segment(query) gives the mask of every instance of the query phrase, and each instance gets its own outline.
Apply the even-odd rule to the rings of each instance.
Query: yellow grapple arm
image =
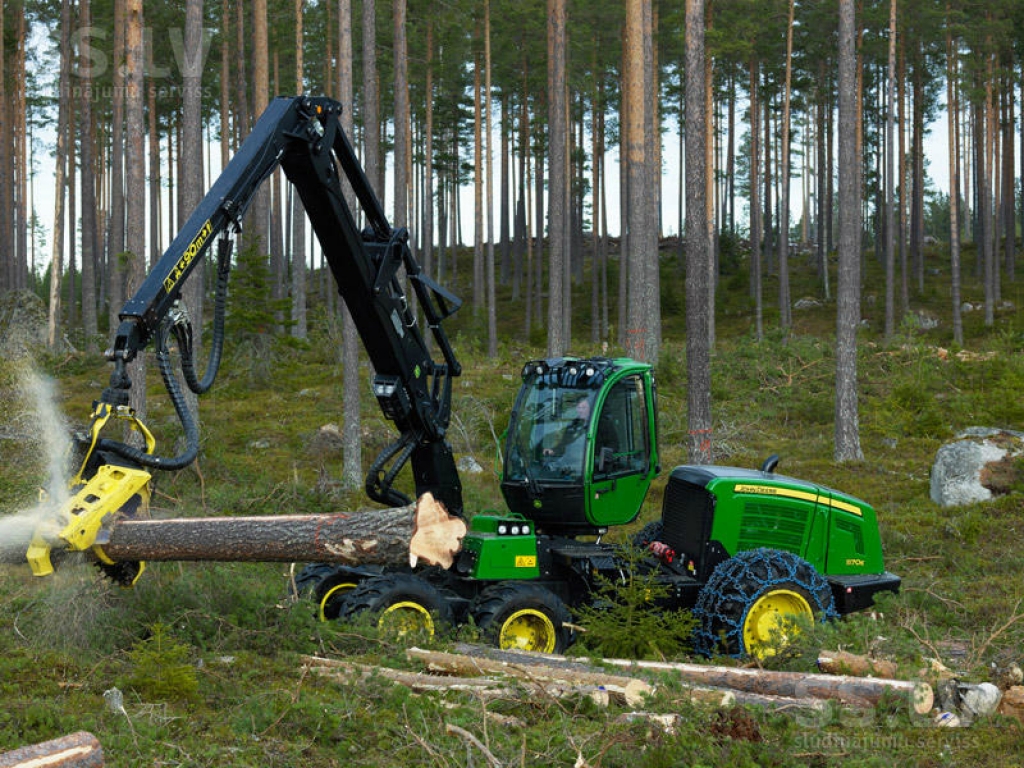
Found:
[[[112,415],[125,420],[145,437],[147,453],[154,451],[155,443],[152,434],[128,407],[114,408],[105,403],[96,403],[91,428],[91,443],[79,471],[69,484],[80,489],[58,510],[55,521],[37,527],[30,544],[26,556],[33,573],[39,577],[53,574],[51,551],[55,547],[71,551],[91,551],[102,564],[113,565],[113,561],[102,551],[101,533],[105,526],[114,520],[137,494],[141,499],[143,509],[148,508],[150,473],[142,469],[110,464],[101,465],[87,481],[83,476],[101,430]],[[54,537],[55,527],[62,527]],[[142,564],[135,578],[142,573]]]

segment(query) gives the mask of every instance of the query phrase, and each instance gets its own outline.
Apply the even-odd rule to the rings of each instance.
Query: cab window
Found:
[[[630,376],[615,384],[608,393],[598,419],[594,448],[595,466],[595,476],[604,476],[647,472],[650,459],[650,442],[647,413],[647,403],[642,377]]]

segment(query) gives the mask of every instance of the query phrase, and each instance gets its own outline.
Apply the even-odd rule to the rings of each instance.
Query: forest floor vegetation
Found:
[[[288,564],[151,564],[134,590],[114,587],[89,568],[67,564],[49,579],[36,579],[27,568],[0,565],[0,751],[84,729],[98,735],[110,766],[480,766],[490,760],[464,733],[472,734],[500,766],[646,766],[1019,765],[1022,724],[1000,715],[954,730],[911,716],[896,701],[854,717],[840,710],[814,722],[759,708],[717,708],[689,701],[678,683],[661,676],[648,710],[682,715],[672,732],[644,720],[624,721],[622,707],[527,695],[487,700],[466,691],[418,694],[378,676],[343,682],[303,673],[301,656],[314,653],[399,668],[407,665],[404,644],[359,623],[319,623],[310,604],[290,597]],[[810,628],[769,667],[811,672],[820,649],[833,648],[892,660],[909,680],[935,658],[965,681],[981,682],[1022,659],[1024,631],[1024,479],[1005,478],[1005,493],[990,502],[943,509],[929,499],[929,474],[937,449],[967,426],[1024,429],[1024,283],[1005,283],[994,326],[985,327],[981,311],[966,312],[964,347],[952,345],[944,256],[935,251],[927,265],[938,275],[923,296],[911,295],[911,306],[894,339],[882,338],[884,299],[878,263],[868,256],[858,357],[862,462],[832,461],[835,303],[821,296],[811,267],[797,263],[793,296],[814,296],[818,305],[794,312],[794,327],[783,335],[773,309],[765,310],[766,339],[756,339],[745,273],[723,276],[712,372],[715,462],[756,468],[769,453],[782,456],[779,471],[843,490],[868,501],[878,510],[887,569],[904,578],[901,593],[883,598],[875,610]],[[342,487],[340,452],[317,438],[319,428],[342,418],[339,332],[320,312],[308,341],[229,342],[220,380],[202,401],[203,453],[196,467],[157,479],[152,503],[158,515],[240,515],[335,511],[366,506],[361,490]],[[486,471],[462,476],[468,513],[502,507],[494,460],[524,361],[544,356],[537,339],[522,341],[521,314],[501,286],[501,344],[494,360],[480,348],[486,324],[466,306],[453,324],[453,342],[465,369],[455,388],[451,441],[458,457],[472,456]],[[686,372],[681,273],[673,256],[664,256],[665,344],[657,366],[662,467],[686,462]],[[0,369],[0,513],[31,508],[48,467],[17,393],[17,365]],[[76,353],[42,358],[34,367],[55,381],[58,404],[70,427],[82,428],[110,371],[100,355]],[[694,660],[680,635],[649,621],[650,644],[618,644],[643,657]],[[362,412],[363,459],[369,461],[394,435],[366,386]],[[153,376],[147,424],[168,446],[179,434],[173,410]],[[604,347],[590,342],[588,277],[576,302],[574,354],[600,354]],[[638,521],[609,535],[620,542],[660,514],[662,483],[656,482]],[[600,633],[587,632],[578,644],[580,653],[602,653]],[[964,299],[979,302],[980,286],[965,278]],[[440,635],[428,643],[442,650],[472,628],[456,636]],[[120,708],[110,705],[113,688],[123,692]],[[766,305],[775,300],[766,280]]]

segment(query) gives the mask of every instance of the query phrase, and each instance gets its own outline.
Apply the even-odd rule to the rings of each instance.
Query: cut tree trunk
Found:
[[[104,761],[102,748],[96,737],[88,732],[80,731],[55,739],[0,754],[0,768],[102,768]]]
[[[374,509],[330,515],[292,515],[245,517],[189,518],[159,520],[121,520],[112,525],[107,539],[99,543],[104,553],[115,562],[138,560],[155,561],[224,561],[279,562],[307,561],[352,564],[415,565],[419,560],[449,568],[467,530],[465,521],[448,513],[442,504],[427,492],[413,505],[382,510]]]
[[[429,671],[467,677],[482,675],[501,674],[529,682],[558,683],[573,688],[593,686],[621,698],[630,706],[642,705],[646,696],[653,694],[652,686],[647,682],[634,678],[589,669],[581,665],[536,663],[524,657],[523,663],[517,658],[511,661],[482,657],[472,657],[460,654],[429,651],[414,648],[407,650],[407,656],[424,664]]]
[[[853,706],[873,706],[889,695],[906,695],[910,705],[917,714],[925,714],[931,711],[934,701],[934,693],[930,685],[925,683],[876,678],[860,678],[828,675],[664,662],[605,659],[604,662],[616,666],[677,673],[684,681],[767,695],[800,698],[834,699]]]
[[[605,658],[600,663],[633,671],[664,672],[675,673],[686,683],[728,690],[738,694],[743,692],[790,699],[833,699],[852,706],[872,707],[889,694],[907,695],[916,714],[930,713],[935,699],[932,687],[926,683],[876,678],[862,678],[683,663]],[[570,660],[566,656],[497,650],[463,643],[455,646],[459,652],[472,657],[471,662],[493,659],[508,665],[546,665],[554,668],[587,669],[593,660],[582,658]]]
[[[871,676],[890,678],[896,676],[897,668],[896,663],[841,651],[823,651],[819,652],[817,665],[821,672],[836,675],[850,675],[862,677]]]

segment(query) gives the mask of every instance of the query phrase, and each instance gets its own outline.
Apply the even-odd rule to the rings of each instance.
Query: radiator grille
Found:
[[[694,558],[702,558],[703,546],[710,534],[714,507],[714,499],[704,488],[675,478],[670,478],[666,487],[663,508],[663,541],[678,553]]]

